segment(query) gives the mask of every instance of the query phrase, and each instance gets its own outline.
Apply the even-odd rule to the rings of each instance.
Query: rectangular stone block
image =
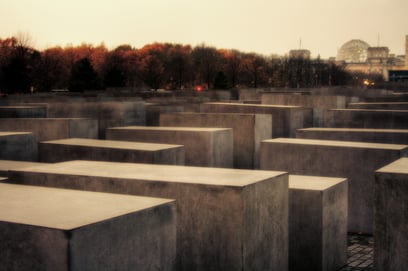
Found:
[[[346,179],[342,178],[319,177],[313,176],[289,175],[289,182],[289,270],[294,271],[306,270],[325,271],[338,270],[347,263],[347,220],[348,184]]]
[[[222,114],[202,113],[167,113],[160,116],[160,126],[167,126],[198,127],[208,127],[231,128],[233,129],[233,164],[235,168],[251,169],[255,168],[259,168],[259,149],[261,140],[272,138],[272,116],[264,114],[230,114],[226,113]]]
[[[285,138],[277,139],[265,140],[261,142],[261,169],[270,170],[280,170],[287,171],[292,174],[348,178],[349,182],[348,223],[348,231],[351,232],[373,234],[374,186],[374,174],[375,170],[408,154],[408,145],[403,145],[339,141]]]
[[[342,141],[370,142],[376,143],[397,144],[404,144],[408,145],[408,129],[380,129],[358,128],[307,128],[303,129],[298,129],[296,132],[296,138],[313,139],[333,140]]]
[[[375,176],[375,199],[374,252],[374,270],[394,271],[399,270],[405,270],[408,265],[408,226],[407,222],[408,212],[408,158],[402,158],[376,171]]]
[[[34,166],[44,165],[44,163],[34,162],[21,161],[13,160],[0,160],[0,176],[8,176],[8,171],[11,170]]]
[[[361,102],[357,103],[349,103],[346,108],[353,109],[371,109],[392,110],[408,110],[408,102]]]
[[[288,270],[288,175],[284,172],[280,172],[197,167],[86,161],[67,162],[10,171],[10,182],[48,186],[156,197],[171,198],[176,200],[177,212],[177,270]]]
[[[76,138],[70,138],[51,141],[44,141],[39,143],[39,157],[41,162],[59,162],[73,160],[84,160],[105,161],[126,162],[142,163],[165,164],[184,165],[184,147],[181,145],[159,144],[109,140],[88,139]]]
[[[324,127],[341,128],[367,128],[390,129],[408,129],[408,110],[380,110],[358,109],[333,109],[325,111],[324,123]]]
[[[28,132],[0,132],[0,159],[7,160],[32,161],[38,161],[38,148],[37,143],[33,134]]]
[[[0,131],[12,131],[33,132],[37,142],[41,141],[52,140],[75,137],[80,138],[98,138],[98,125],[97,120],[81,118],[0,118]]]
[[[206,113],[235,113],[264,114],[268,114],[272,115],[272,137],[294,137],[296,129],[312,126],[313,120],[312,109],[296,106],[270,105],[247,104],[231,103],[203,103],[200,108],[201,112]]]
[[[12,105],[8,106],[0,106],[0,118],[46,118],[47,114],[46,107],[44,106],[21,105],[20,105]]]
[[[176,245],[176,217],[174,200],[80,191],[8,184],[0,184],[0,250],[3,254],[0,258],[0,270],[61,270],[65,271],[86,270],[150,270],[154,267],[160,270],[174,270],[174,265]]]
[[[182,105],[164,104],[166,105],[160,104],[149,103],[147,104],[146,105],[146,125],[149,126],[159,126],[160,124],[160,114],[164,113],[183,112],[184,112],[184,106]]]
[[[94,102],[71,102],[62,103],[58,102],[53,102],[48,105],[48,117],[61,118],[89,118],[97,120],[98,128],[98,138],[105,139],[105,132],[106,128],[110,127],[130,125],[145,125],[146,119],[146,114],[145,103],[142,101],[112,101],[100,102],[102,101]]]
[[[316,127],[321,127],[324,121],[323,117],[325,109],[342,108],[346,108],[348,102],[352,99],[349,97],[337,95],[322,95],[324,94],[314,95],[309,92],[298,92],[296,93],[284,91],[285,92],[268,92],[262,93],[262,104],[283,105],[300,106],[308,108],[312,108],[313,112],[313,126]],[[305,127],[312,126],[312,125],[304,126]]]
[[[216,167],[233,168],[233,131],[229,128],[205,128],[183,127],[157,127],[135,126],[128,126],[126,127],[116,127],[107,129],[106,134],[106,138],[112,140],[118,140],[174,144],[179,144],[184,146],[185,154],[185,164],[195,166]]]

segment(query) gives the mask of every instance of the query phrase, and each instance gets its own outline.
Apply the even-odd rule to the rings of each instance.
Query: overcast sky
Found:
[[[195,45],[203,43],[219,48],[236,49],[245,52],[254,52],[267,55],[274,54],[284,55],[291,49],[309,49],[314,57],[319,55],[324,58],[335,56],[341,45],[352,39],[361,39],[374,46],[388,46],[391,52],[398,55],[405,54],[405,35],[408,35],[408,0],[187,0],[0,0],[0,38],[15,36],[18,32],[29,34],[36,48],[42,49],[58,45],[64,46],[68,44],[78,45],[83,42],[99,45],[102,41],[110,50],[121,44],[129,44],[137,48],[152,42],[166,42]]]

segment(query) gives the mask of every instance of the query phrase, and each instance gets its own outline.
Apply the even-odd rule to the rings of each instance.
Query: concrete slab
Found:
[[[348,103],[353,99],[345,96],[335,95],[312,95],[312,93],[308,93],[300,92],[301,93],[264,92],[262,95],[262,104],[294,106],[299,106],[313,109],[313,125],[303,126],[306,127],[311,126],[318,127],[322,127],[324,120],[324,113],[326,109],[341,108],[346,108]]]
[[[272,116],[264,114],[232,114],[228,113],[222,114],[200,113],[168,113],[160,115],[160,122],[161,126],[197,127],[208,127],[229,128],[233,128],[233,152],[234,150],[233,165],[235,168],[250,169],[259,168],[259,149],[261,140],[271,138],[272,122]]]
[[[349,180],[348,227],[349,232],[373,233],[374,185],[374,171],[379,168],[408,154],[408,145],[403,145],[339,141],[285,138],[278,139],[264,140],[261,144],[261,169],[272,170],[280,170],[287,171],[291,174],[336,177],[347,178]]]
[[[137,142],[92,139],[74,138],[49,141],[44,141],[39,143],[39,160],[42,162],[59,162],[73,160],[90,160],[101,161],[124,162],[144,163],[165,164],[184,165],[184,147],[180,145],[160,144]]]
[[[408,110],[379,110],[357,109],[333,109],[325,111],[324,123],[324,127],[341,128],[367,128],[390,129],[408,129]]]
[[[87,161],[72,161],[44,166],[27,168],[10,172],[10,182],[68,188],[176,199],[177,211],[177,270],[288,270],[288,175],[283,172],[178,166],[122,163]]]
[[[349,103],[346,108],[355,109],[375,109],[394,110],[408,110],[408,102],[361,102],[357,103]]]
[[[296,132],[296,138],[312,139],[316,139],[344,141],[369,142],[377,143],[396,144],[408,144],[408,129],[380,129],[358,128],[307,128],[303,129],[298,129]]]
[[[130,125],[145,125],[146,119],[146,114],[145,103],[142,101],[127,101],[83,102],[74,102],[53,102],[48,105],[48,117],[53,118],[89,118],[97,120],[98,133],[97,137],[102,139],[105,138],[105,132],[106,128],[110,127]]]
[[[33,132],[37,142],[41,141],[52,140],[75,137],[80,138],[98,138],[98,125],[97,120],[82,118],[0,118],[0,131],[10,131]]]
[[[32,161],[38,161],[38,148],[37,143],[33,134],[29,132],[0,132],[0,159],[9,160]]]
[[[147,270],[154,266],[162,270],[173,270],[176,249],[175,204],[173,200],[70,190],[7,184],[0,184],[0,249],[3,255],[0,259],[1,270]]]
[[[175,144],[184,145],[185,155],[185,164],[193,166],[220,167],[229,168],[233,168],[233,130],[230,128],[205,128],[183,127],[157,127],[135,126],[129,126],[125,127],[116,127],[107,129],[106,134],[106,139],[117,140],[160,143]]]
[[[375,215],[374,236],[375,240],[374,251],[374,266],[375,270],[405,270],[408,264],[408,226],[407,222],[408,206],[408,158],[402,158],[377,170],[375,174]]]
[[[44,106],[21,105],[20,105],[12,105],[8,106],[0,106],[0,118],[46,118],[47,114],[46,107]]]
[[[322,270],[328,271],[333,270],[337,270],[347,263],[347,214],[348,186],[347,179],[341,178],[320,177],[314,176],[289,175],[289,182],[289,270],[313,270],[317,271]]]
[[[272,137],[294,137],[296,129],[312,126],[313,120],[312,109],[296,106],[270,105],[249,104],[231,103],[203,103],[200,108],[201,112],[206,113],[235,113],[264,114],[268,114],[272,115]]]
[[[182,105],[178,105],[168,104],[164,105],[160,104],[148,103],[146,105],[146,125],[149,126],[159,126],[160,124],[160,114],[163,113],[184,112],[184,106]]]
[[[18,169],[26,167],[30,167],[35,166],[44,165],[44,163],[36,162],[19,161],[13,160],[0,160],[0,175],[3,176],[8,176],[8,171],[11,170]]]

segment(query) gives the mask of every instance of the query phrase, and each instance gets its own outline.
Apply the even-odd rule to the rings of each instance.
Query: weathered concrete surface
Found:
[[[353,100],[353,98],[344,96],[334,95],[312,95],[309,91],[308,93],[300,92],[298,93],[266,92],[262,94],[262,104],[280,105],[293,106],[300,106],[313,109],[313,127],[322,127],[324,120],[324,114],[325,110],[329,109],[340,108],[347,108],[347,103]]]
[[[145,103],[142,101],[132,101],[126,102],[122,101],[118,102],[114,101],[108,102],[81,102],[49,103],[47,110],[49,118],[87,118],[96,119],[98,123],[98,137],[102,139],[105,137],[105,130],[109,127],[131,125],[145,125],[146,119],[146,114]]]
[[[44,165],[44,163],[34,162],[21,161],[11,160],[0,160],[0,176],[8,176],[8,171],[11,170],[18,169],[26,167],[30,167],[35,166]]]
[[[373,109],[392,110],[408,110],[408,102],[362,102],[358,103],[349,103],[346,108],[355,109]]]
[[[29,167],[35,166],[44,165],[44,163],[36,162],[19,161],[15,160],[0,160],[0,176],[2,176],[7,177],[8,175],[9,170],[20,169],[20,168]]]
[[[368,128],[391,129],[408,129],[408,110],[380,110],[358,109],[333,109],[325,111],[324,123],[324,127],[341,128]]]
[[[200,108],[201,112],[206,113],[235,113],[264,114],[268,114],[272,115],[272,137],[294,137],[296,129],[307,127],[311,127],[313,123],[312,109],[297,106],[269,105],[248,104],[230,103],[203,103]]]
[[[370,142],[376,143],[397,144],[404,144],[408,145],[408,129],[380,129],[358,128],[306,128],[304,129],[298,129],[296,132],[296,136],[297,138],[330,140],[345,141]]]
[[[12,182],[39,185],[138,195],[176,199],[177,211],[177,270],[288,270],[288,175],[282,172],[177,166],[84,161],[74,161],[12,171],[9,178]]]
[[[146,106],[146,125],[149,126],[159,126],[160,124],[160,113],[165,113],[184,112],[184,106],[180,105],[166,104],[168,105],[157,104],[151,103],[147,103]]]
[[[33,134],[28,132],[0,132],[0,159],[7,160],[32,161],[38,161],[38,148],[37,143]]]
[[[322,270],[326,271],[337,270],[347,263],[347,218],[348,186],[347,180],[342,178],[290,175],[289,178],[289,234],[290,238],[289,245],[289,270],[294,271],[299,270],[303,270],[307,271],[312,270],[318,271]]]
[[[0,258],[0,270],[64,270],[68,271],[83,270],[150,270],[154,267],[160,270],[174,270],[174,265],[176,246],[176,217],[175,202],[171,200],[123,195],[79,191],[7,184],[0,184],[0,250],[3,254]]]
[[[136,142],[91,139],[72,138],[50,141],[44,141],[39,143],[39,160],[42,162],[59,162],[73,160],[90,160],[101,161],[124,162],[144,163],[163,164],[184,165],[184,147],[181,145],[159,144]]]
[[[40,106],[20,105],[16,105],[12,106],[0,106],[0,118],[46,118],[47,116],[46,106]]]
[[[159,143],[176,144],[184,145],[185,155],[185,164],[195,166],[218,167],[233,168],[233,130],[230,128],[205,128],[183,127],[157,127],[135,126],[128,126],[126,127],[116,127],[107,129],[106,134],[107,139],[116,140],[147,142]]]
[[[0,131],[12,131],[33,132],[37,142],[41,141],[52,140],[75,137],[80,138],[98,138],[98,125],[97,120],[81,118],[0,118]]]
[[[278,139],[264,140],[261,144],[260,161],[261,169],[287,171],[291,174],[336,177],[346,178],[349,180],[348,227],[349,232],[373,233],[374,185],[374,171],[379,168],[408,154],[408,145],[369,143],[341,141],[321,140],[280,138]]]
[[[239,168],[248,169],[259,168],[259,149],[261,140],[272,138],[272,116],[265,114],[232,114],[226,113],[222,114],[202,113],[167,113],[165,114],[161,114],[160,121],[161,126],[203,127],[208,127],[233,128],[233,135],[234,167]]]
[[[408,225],[407,221],[408,215],[408,158],[402,158],[376,171],[375,176],[376,180],[375,185],[375,213],[374,236],[375,240],[374,251],[374,266],[375,270],[393,271],[406,269],[408,265]]]

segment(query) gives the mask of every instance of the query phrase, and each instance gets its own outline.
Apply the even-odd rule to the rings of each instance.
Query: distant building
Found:
[[[364,41],[356,39],[349,41],[342,45],[338,52],[336,62],[340,64],[344,64],[347,71],[353,72],[364,73],[369,77],[383,76],[381,77],[388,81],[390,76],[393,75],[395,79],[397,75],[389,72],[391,70],[401,70],[408,69],[408,34],[406,37],[406,52],[405,56],[395,56],[394,54],[390,54],[388,47],[372,47]]]
[[[289,58],[304,59],[310,59],[311,55],[311,54],[310,50],[302,49],[299,49],[295,50],[290,50],[289,54]]]

